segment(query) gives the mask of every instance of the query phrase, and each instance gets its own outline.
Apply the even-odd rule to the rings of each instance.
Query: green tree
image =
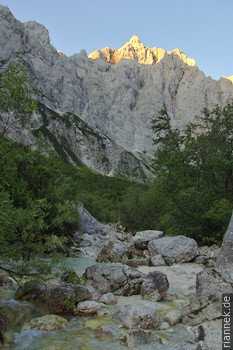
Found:
[[[197,118],[194,123],[188,125],[184,131],[180,131],[172,128],[167,112],[163,110],[163,115],[155,121],[153,127],[159,136],[155,142],[159,145],[156,153],[155,168],[162,185],[164,193],[171,204],[169,210],[169,217],[166,213],[165,218],[170,217],[167,223],[163,216],[161,216],[163,222],[167,230],[171,232],[174,225],[174,231],[177,232],[177,226],[180,232],[191,236],[204,243],[218,242],[221,240],[231,212],[233,203],[233,141],[232,137],[233,133],[233,107],[230,103],[223,107],[216,106],[212,111],[205,109],[202,115]],[[161,117],[164,122],[165,129],[159,130],[161,123]]]
[[[28,78],[28,72],[26,66],[22,64],[18,65],[11,63],[6,67],[0,67],[0,117],[3,123],[2,133],[6,133],[10,125],[11,118],[13,117],[19,120],[23,124],[28,123],[28,119],[37,108],[37,103],[34,96],[37,96],[39,91],[33,86],[33,82]]]
[[[25,66],[10,64],[0,70],[0,116],[3,126],[0,141],[0,254],[1,260],[0,269],[12,270],[13,263],[21,261],[21,274],[33,271],[39,271],[36,257],[40,256],[47,252],[60,250],[64,252],[62,245],[68,237],[67,233],[77,228],[79,216],[77,208],[78,204],[76,193],[71,190],[72,181],[68,174],[65,165],[52,153],[45,156],[41,150],[33,151],[29,148],[8,140],[5,136],[11,124],[12,117],[16,119],[23,125],[30,123],[30,117],[37,108],[35,97],[38,91],[28,77],[28,72]]]
[[[0,140],[0,252],[1,260],[0,269],[9,265],[9,260],[11,268],[16,263],[25,274],[37,270],[43,266],[38,263],[37,257],[41,257],[47,253],[57,253],[66,254],[66,250],[69,244],[69,234],[77,229],[79,220],[78,209],[79,203],[75,192],[71,191],[73,184],[73,179],[66,175],[67,167],[54,153],[44,156],[40,150],[33,151],[29,148],[6,139],[3,136]]]
[[[147,189],[136,195],[128,193],[123,204],[122,220],[130,229],[146,229],[155,228],[164,230],[168,234],[172,235],[183,234],[195,238],[199,243],[208,244],[221,242],[224,233],[230,217],[233,205],[233,105],[229,103],[223,107],[217,106],[210,111],[206,109],[193,123],[189,123],[183,131],[172,126],[168,112],[164,106],[153,120],[152,127],[155,134],[154,142],[157,146],[154,165],[156,179]]]

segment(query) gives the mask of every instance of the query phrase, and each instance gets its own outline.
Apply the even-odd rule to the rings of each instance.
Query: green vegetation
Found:
[[[14,258],[15,260],[22,259],[28,260],[46,251],[50,251],[52,246],[56,245],[54,236],[60,237],[59,242],[57,244],[59,249],[64,236],[77,227],[78,221],[78,215],[77,211],[78,201],[75,194],[71,189],[71,179],[67,176],[64,164],[53,153],[48,157],[44,156],[40,151],[33,151],[28,148],[8,140],[2,137],[0,141],[0,196],[1,200],[0,205],[0,236],[1,258]]]
[[[94,216],[99,220],[103,222],[119,222],[120,218],[121,208],[123,200],[125,196],[128,192],[130,188],[135,192],[139,189],[145,187],[139,184],[135,184],[131,182],[126,179],[118,177],[109,177],[101,175],[83,166],[78,168],[76,172],[76,178],[75,185],[78,196],[80,200],[84,205],[91,213]]]
[[[62,146],[56,138],[46,127],[46,117],[59,118],[58,114],[36,102],[34,98],[38,92],[34,87],[27,75],[28,73],[25,67],[10,64],[0,71],[0,116],[2,123],[2,131],[0,139],[0,248],[1,262],[0,269],[4,269],[9,272],[16,272],[13,262],[20,262],[20,275],[37,273],[39,271],[45,272],[45,265],[37,264],[37,257],[58,252],[66,254],[69,244],[69,237],[78,227],[79,218],[78,209],[80,201],[99,219],[103,221],[117,221],[119,217],[121,200],[130,183],[122,179],[110,179],[94,172],[82,165],[72,153],[64,139]],[[36,151],[7,139],[6,134],[11,124],[13,117],[23,124],[31,125],[30,115],[37,110],[41,111],[45,123],[40,129],[35,131],[35,135],[40,132],[53,144],[56,152],[45,153],[43,148]],[[67,162],[67,155],[73,159],[78,166],[73,166]],[[66,118],[68,124],[71,116],[67,114]]]
[[[121,203],[130,185],[137,187],[126,180],[106,177],[92,171],[84,166],[73,166],[64,162],[53,152],[45,156],[41,150],[34,151],[29,148],[9,140],[2,136],[0,140],[0,253],[2,261],[9,262],[12,270],[12,261],[23,261],[20,268],[20,274],[29,274],[33,271],[40,271],[45,272],[45,266],[37,263],[36,257],[58,252],[64,255],[68,252],[70,234],[78,229],[79,220],[78,207],[81,200],[90,212],[100,220],[115,222],[119,220]]]
[[[152,125],[155,135],[154,142],[157,146],[154,165],[156,178],[152,183],[145,185],[135,184],[121,177],[112,178],[100,175],[78,162],[65,140],[57,141],[55,136],[46,128],[46,123],[34,133],[42,133],[54,146],[56,152],[44,153],[42,149],[36,151],[7,139],[6,134],[12,115],[22,123],[30,123],[29,115],[38,108],[34,98],[35,91],[24,70],[10,65],[0,73],[0,117],[3,121],[0,142],[0,253],[2,262],[0,268],[12,271],[12,261],[29,262],[29,267],[20,274],[34,274],[41,270],[36,257],[55,252],[66,254],[70,236],[78,227],[79,218],[78,209],[80,201],[98,219],[103,222],[120,222],[131,230],[160,229],[171,235],[183,234],[194,238],[201,244],[219,243],[228,223],[233,205],[233,105],[229,104],[222,108],[217,105],[212,111],[204,110],[203,115],[196,119],[195,123],[189,124],[183,132],[173,127],[165,107],[154,120]],[[67,154],[75,161],[76,167],[67,162]],[[67,114],[67,124],[75,116]],[[88,127],[82,124],[88,134]],[[58,114],[54,113],[51,117],[56,118]]]
[[[228,104],[223,108],[216,106],[212,111],[204,110],[203,115],[197,118],[195,123],[187,125],[186,129],[182,132],[178,129],[172,128],[169,116],[165,107],[161,110],[159,114],[153,121],[153,130],[156,136],[154,142],[157,146],[156,157],[154,166],[156,174],[156,179],[145,191],[128,193],[123,204],[122,221],[130,229],[142,229],[155,228],[164,230],[168,234],[172,235],[183,234],[194,238],[201,244],[220,243],[224,233],[230,217],[233,205],[233,104]]]
[[[34,98],[39,92],[33,85],[32,81],[27,77],[28,72],[26,66],[20,65],[10,64],[5,68],[0,68],[0,118],[3,122],[3,128],[2,133],[5,133],[8,129],[10,125],[11,119],[13,117],[19,120],[24,125],[29,121],[29,117],[37,108],[37,103]],[[2,118],[2,114],[4,114],[5,118]]]
[[[12,261],[18,261],[25,262],[33,260],[33,264],[21,264],[23,268],[19,275],[36,273],[40,267],[35,258],[46,252],[51,252],[63,249],[63,244],[69,232],[77,227],[79,218],[77,209],[78,201],[75,194],[71,190],[70,178],[65,172],[65,166],[53,153],[48,156],[43,155],[41,151],[33,151],[28,148],[6,139],[5,134],[11,125],[11,117],[17,119],[23,124],[31,124],[30,115],[38,108],[34,96],[38,91],[34,89],[32,83],[27,77],[27,68],[11,64],[0,71],[0,116],[2,123],[2,132],[0,136],[0,252],[2,264],[0,268],[12,273]]]

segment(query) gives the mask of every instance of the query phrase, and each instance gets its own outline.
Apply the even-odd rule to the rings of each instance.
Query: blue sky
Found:
[[[168,51],[177,48],[181,49],[186,55],[196,60],[199,67],[207,76],[217,79],[221,76],[233,75],[233,22],[232,18],[233,0],[100,0],[0,0],[0,4],[8,6],[16,18],[22,22],[34,20],[44,25],[49,31],[52,45],[58,50],[62,51],[69,56],[84,49],[89,53],[97,49],[108,47],[119,48],[134,35],[138,35],[141,40],[146,46],[155,47],[161,47]]]

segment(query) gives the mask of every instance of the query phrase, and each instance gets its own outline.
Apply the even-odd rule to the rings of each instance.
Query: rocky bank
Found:
[[[183,236],[167,237],[160,231],[144,231],[131,235],[115,225],[106,226],[96,222],[96,229],[94,233],[87,230],[81,234],[77,232],[74,237],[77,243],[74,250],[78,259],[92,259],[88,266],[80,270],[79,263],[74,261],[72,271],[82,279],[73,285],[64,274],[61,280],[47,284],[38,280],[32,280],[21,285],[15,292],[15,297],[22,302],[18,302],[19,314],[24,315],[12,329],[19,332],[18,337],[31,330],[44,330],[40,338],[32,337],[32,350],[34,342],[49,338],[55,330],[62,337],[63,329],[69,336],[73,322],[81,322],[83,329],[88,329],[94,337],[103,336],[109,343],[114,342],[116,348],[147,349],[162,349],[218,350],[221,346],[221,307],[222,293],[233,293],[232,283],[226,273],[231,255],[224,254],[224,265],[222,265],[222,256],[226,243],[232,233],[232,219],[220,249],[216,246],[199,248],[194,240]],[[14,341],[14,336],[9,337],[9,328],[11,313],[9,309],[10,302],[4,301],[0,305],[2,340]],[[35,308],[41,316],[36,318],[32,312]],[[51,345],[60,350],[55,341]],[[57,318],[53,315],[63,316]]]

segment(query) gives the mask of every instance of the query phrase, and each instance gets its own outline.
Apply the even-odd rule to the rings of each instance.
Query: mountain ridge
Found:
[[[122,55],[130,53],[135,59],[119,59],[118,64],[113,64],[104,59],[97,59],[89,58],[84,50],[69,57],[58,52],[50,43],[49,33],[44,26],[33,21],[24,24],[15,19],[8,7],[0,6],[0,47],[4,49],[0,50],[0,64],[2,68],[10,62],[17,63],[22,62],[27,65],[31,78],[42,92],[39,99],[42,104],[59,114],[71,113],[77,116],[95,133],[99,135],[105,135],[124,154],[133,155],[140,163],[144,158],[152,159],[156,148],[153,143],[152,120],[165,104],[173,125],[182,128],[205,108],[211,108],[218,104],[223,105],[228,101],[233,99],[233,85],[231,80],[224,78],[217,81],[205,76],[196,65],[194,60],[185,62],[185,56],[179,49],[163,54],[160,50],[161,57],[153,64],[141,64],[132,49],[139,48],[136,54],[143,60],[151,60],[155,55],[141,43],[139,38],[134,36],[123,47]],[[117,159],[110,158],[109,149],[103,149],[101,142],[94,144],[98,149],[97,153],[88,152],[88,158],[82,156],[80,149],[90,147],[90,143],[79,137],[74,132],[70,138],[64,122],[59,135],[65,137],[72,152],[89,166],[98,171],[100,167],[104,171],[105,167],[96,164],[107,159],[112,166],[106,168],[105,174],[114,174],[123,157],[117,158],[120,153],[115,152]],[[42,116],[38,115],[38,124],[43,124]],[[73,121],[69,132],[77,128]],[[17,131],[14,139],[22,139]],[[30,140],[30,129],[26,132]],[[49,119],[50,123],[54,125],[54,121]],[[54,128],[51,132],[56,133]]]
[[[114,64],[118,63],[122,59],[131,59],[141,64],[154,64],[158,63],[163,59],[165,55],[176,55],[180,57],[184,62],[191,66],[196,66],[195,60],[188,57],[178,48],[170,51],[166,51],[162,48],[157,48],[155,47],[151,48],[144,45],[141,41],[137,35],[134,35],[123,46],[118,49],[110,48],[106,47],[100,50],[97,50],[89,54],[88,57],[94,59],[100,58]]]

